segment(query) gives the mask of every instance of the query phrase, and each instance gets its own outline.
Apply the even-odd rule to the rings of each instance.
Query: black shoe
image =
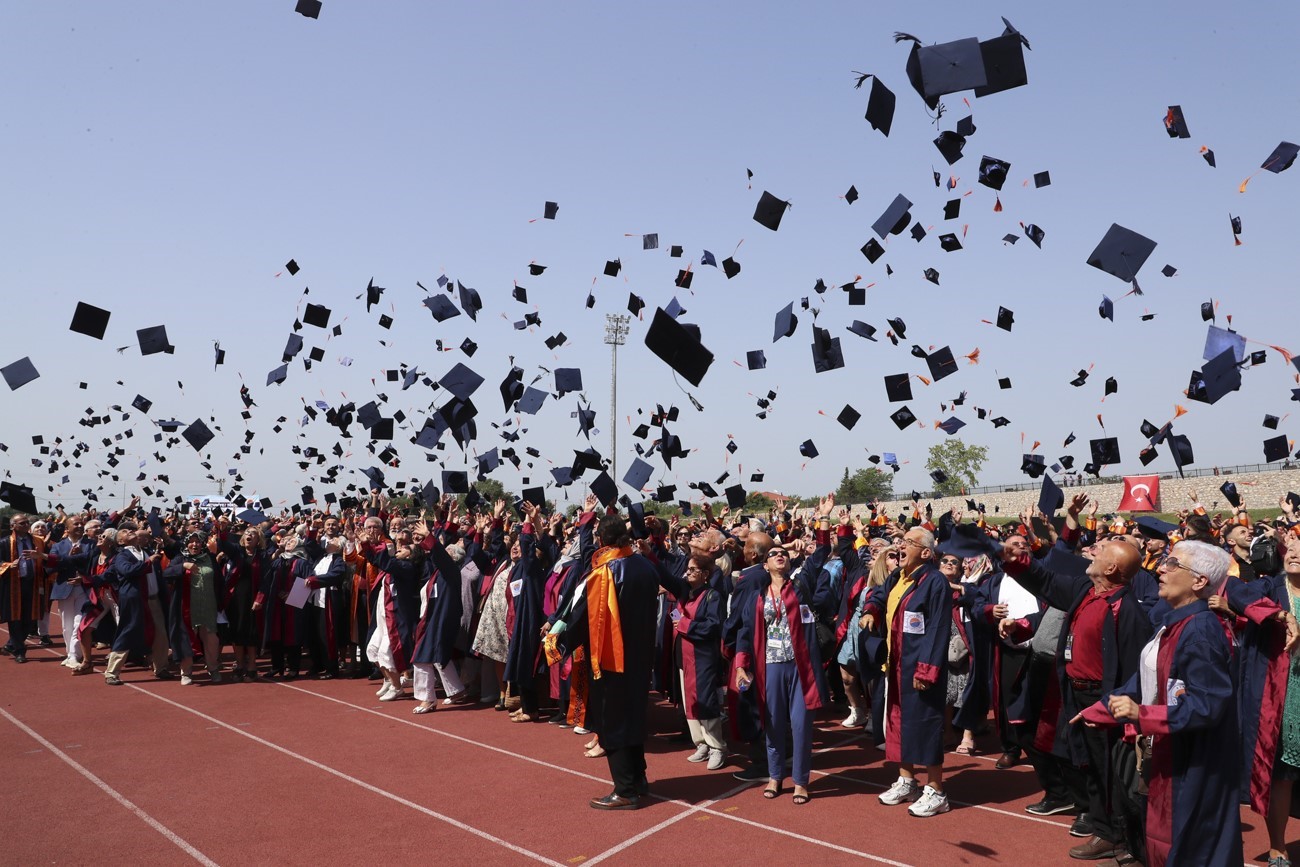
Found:
[[[589,803],[592,808],[602,810],[635,810],[640,807],[639,797],[626,798],[612,793],[604,797],[592,799]]]
[[[0,655],[9,656],[14,656],[14,649],[9,643],[4,645],[0,646]]]
[[[317,677],[318,680],[330,680],[335,679],[336,676],[334,672],[326,671],[321,673]]]
[[[1026,812],[1039,816],[1046,816],[1077,812],[1073,799],[1069,798],[1054,799],[1046,797],[1039,802],[1026,807]]]
[[[174,679],[174,675],[169,671],[164,670],[160,671],[155,671],[153,675],[155,679],[165,681]]]
[[[557,713],[547,719],[547,723],[559,725],[564,724],[566,720],[566,715],[563,713]]]
[[[288,672],[281,675],[285,681],[292,681],[296,680],[298,676],[297,672]]]
[[[18,654],[14,656],[15,663],[23,664],[27,662],[26,654]]]
[[[41,647],[47,648],[52,647],[54,643],[51,637],[47,635],[41,635],[39,638],[39,643]]]
[[[744,770],[732,773],[733,778],[740,781],[751,782],[765,781],[769,779],[769,775],[766,766],[762,766],[755,764]]]
[[[1085,813],[1078,816],[1070,827],[1069,832],[1071,836],[1083,838],[1087,838],[1092,837],[1094,833],[1093,824],[1089,816]]]

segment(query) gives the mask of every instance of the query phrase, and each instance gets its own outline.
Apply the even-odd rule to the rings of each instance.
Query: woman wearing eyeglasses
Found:
[[[883,544],[871,547],[871,558],[865,572],[856,578],[851,590],[847,613],[844,622],[845,628],[837,660],[839,664],[851,713],[841,724],[848,728],[869,726],[878,739],[881,735],[880,712],[874,712],[877,705],[883,709],[883,702],[873,701],[881,692],[879,667],[864,667],[858,657],[859,638],[864,625],[864,619],[861,613],[871,592],[886,581],[899,564],[900,552]],[[846,571],[854,571],[855,567],[850,561],[857,556],[842,553]]]
[[[1174,865],[1243,865],[1238,786],[1238,753],[1230,747],[1238,737],[1237,715],[1234,709],[1233,650],[1228,631],[1206,601],[1226,581],[1230,560],[1225,550],[1202,542],[1181,542],[1159,568],[1159,595],[1171,609],[1141,654],[1140,667],[1123,686],[1081,711],[1074,719],[1092,726],[1133,726],[1139,731],[1139,760],[1148,791],[1145,833],[1148,866]],[[1268,863],[1286,862],[1284,849]]]
[[[666,576],[661,576],[664,585],[678,600],[670,612],[674,636],[673,651],[681,688],[682,706],[695,750],[687,759],[692,763],[706,762],[709,770],[719,770],[725,763],[725,742],[723,734],[719,690],[725,678],[726,666],[721,653],[721,638],[725,601],[722,594],[706,584],[714,568],[713,561],[703,555],[691,554],[685,570],[685,580],[668,582]]]
[[[742,610],[737,646],[735,684],[740,692],[755,686],[764,718],[769,781],[763,795],[769,800],[781,795],[785,763],[784,748],[788,735],[793,740],[792,774],[794,783],[793,802],[798,805],[807,804],[812,748],[813,713],[825,702],[826,688],[815,631],[814,584],[830,552],[828,515],[835,501],[828,496],[818,508],[817,548],[797,576],[790,575],[790,555],[784,546],[776,545],[767,552],[763,575],[759,578],[753,605]]]

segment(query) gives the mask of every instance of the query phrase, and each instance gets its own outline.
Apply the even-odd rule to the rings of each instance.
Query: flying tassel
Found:
[[[1242,181],[1239,187],[1239,193],[1245,193],[1247,186],[1250,181],[1259,172],[1257,172],[1247,177],[1247,178]]]
[[[931,381],[926,377],[922,375],[917,374],[915,376],[925,385],[927,386],[931,385]]]
[[[1267,345],[1271,348],[1278,352],[1282,355],[1286,363],[1292,363],[1293,354],[1289,352],[1285,349],[1279,346],[1271,345]]]
[[[1000,197],[995,197],[995,205],[993,209],[994,213],[999,213],[1003,211],[1003,207],[1000,201]]]
[[[1096,417],[1098,422],[1101,427],[1103,431],[1105,431],[1103,419],[1101,413],[1098,413]]]
[[[978,347],[965,356],[971,365],[977,365],[979,362],[980,351]]]

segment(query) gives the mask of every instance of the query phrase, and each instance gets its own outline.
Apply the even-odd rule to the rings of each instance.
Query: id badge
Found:
[[[903,632],[906,634],[925,635],[925,622],[923,613],[914,611],[904,611],[903,616]]]
[[[1064,662],[1071,662],[1073,657],[1072,651],[1073,639],[1073,635],[1071,632],[1067,637],[1063,655]]]
[[[769,652],[780,652],[783,647],[781,640],[769,638],[766,643]]]
[[[801,623],[806,624],[810,624],[815,622],[814,616],[808,605],[800,605],[800,611]]]
[[[523,584],[523,579],[517,579],[509,584],[509,588],[512,596],[517,597],[521,595]]]
[[[436,600],[438,598],[438,594],[439,590],[438,586],[435,582],[432,588],[432,598]]]

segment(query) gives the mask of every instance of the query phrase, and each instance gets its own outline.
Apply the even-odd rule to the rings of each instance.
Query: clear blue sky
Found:
[[[1165,422],[1178,402],[1192,409],[1174,428],[1192,438],[1198,467],[1262,460],[1263,414],[1286,415],[1295,372],[1276,352],[1215,408],[1182,397],[1206,338],[1198,304],[1213,297],[1246,338],[1298,350],[1294,207],[1300,170],[1255,176],[1244,195],[1237,189],[1281,140],[1300,141],[1300,109],[1291,61],[1300,10],[1270,3],[1266,15],[1205,4],[1109,4],[1064,15],[1040,4],[880,3],[457,4],[326,0],[319,21],[295,15],[292,0],[250,3],[27,3],[0,9],[0,72],[10,86],[3,122],[7,170],[0,205],[0,281],[9,315],[0,366],[30,355],[42,378],[11,395],[0,423],[4,468],[51,500],[79,506],[83,487],[134,491],[166,472],[168,496],[212,490],[198,456],[184,442],[154,460],[153,427],[129,405],[138,392],[154,402],[150,418],[215,418],[223,431],[209,448],[215,475],[240,467],[249,493],[293,500],[315,473],[299,472],[291,446],[331,448],[337,435],[321,418],[301,428],[302,400],[364,403],[380,391],[413,418],[445,394],[385,384],[382,371],[408,363],[437,378],[460,360],[481,372],[478,452],[503,444],[489,423],[506,421],[496,388],[514,360],[532,378],[540,368],[579,367],[608,451],[608,349],[601,343],[605,313],[624,311],[629,291],[648,302],[620,359],[619,469],[630,466],[638,408],[677,404],[682,419],[671,427],[694,452],[667,471],[657,456],[655,483],[711,482],[725,470],[787,493],[823,493],[871,453],[894,451],[905,464],[897,488],[927,487],[924,463],[942,403],[967,390],[961,439],[990,447],[982,482],[1014,482],[1027,446],[1086,462],[1089,437],[1120,436],[1123,472],[1139,471],[1140,421]],[[896,29],[930,42],[1000,35],[1004,14],[1030,39],[1028,86],[985,98],[951,94],[937,128],[908,84]],[[695,394],[706,410],[699,414],[642,342],[654,309],[676,295],[718,359]],[[1122,298],[1128,286],[1084,263],[1112,221],[1159,242],[1140,279],[1146,296]],[[881,377],[926,371],[910,344],[953,347],[961,372],[928,388],[915,381],[911,408],[927,427],[896,431]],[[535,484],[580,447],[570,394],[523,421],[543,457],[528,474]],[[308,327],[301,333],[327,357],[307,372],[298,358],[283,386],[264,386],[305,301],[331,306],[342,337]],[[811,311],[800,311],[796,335],[771,345],[773,314],[806,295],[843,347],[846,369],[813,374]],[[922,243],[897,235],[874,266],[859,253],[873,222],[899,192],[931,232]],[[437,324],[420,302],[441,273],[479,290],[485,310]],[[864,122],[866,90],[853,90],[851,69],[876,73],[899,99],[888,139]],[[80,468],[34,467],[33,434],[86,441]],[[930,140],[970,112],[978,128],[961,162],[948,170]],[[66,331],[78,299],[113,311],[103,342]],[[403,461],[387,478],[430,478],[439,470],[400,428],[394,441]],[[945,226],[931,170],[957,174],[963,215]],[[775,234],[750,219],[764,189],[794,204]],[[1010,161],[999,214],[992,191],[975,183],[982,154]],[[176,354],[140,357],[134,329],[165,323]],[[95,477],[108,454],[100,441],[133,427],[115,483]],[[837,288],[818,298],[813,283],[842,284],[861,274],[868,305],[851,308]],[[1161,121],[1168,104],[1183,105],[1192,139],[1168,139]],[[741,241],[737,278],[698,264],[702,249],[727,257]],[[1023,221],[1045,229],[1044,248],[1000,242]],[[374,462],[356,425],[343,479]],[[76,420],[115,403],[131,417],[88,430]],[[357,298],[371,278],[389,290],[371,314]],[[1017,313],[1012,334],[984,325],[1002,303]],[[907,320],[907,339],[896,348],[883,339],[888,317]],[[467,335],[480,345],[475,357],[435,352],[434,339],[456,348]],[[965,250],[943,253],[937,235],[966,227]],[[879,344],[844,331],[854,317],[880,328]],[[439,456],[451,469],[473,463],[449,438]],[[851,434],[833,421],[846,402],[864,415]],[[241,381],[259,403],[248,423],[239,417]],[[672,278],[693,257],[693,290],[676,290]],[[745,370],[745,351],[766,349],[768,370]],[[757,420],[754,398],[778,391],[770,417]],[[1012,420],[1000,430],[976,419],[975,406]],[[1118,301],[1113,325],[1096,314],[1103,293]],[[542,327],[518,332],[510,324],[536,309]],[[1243,245],[1234,248],[1228,214],[1243,217]],[[658,232],[661,249],[643,253],[639,234]],[[522,477],[507,466],[493,475],[517,490]],[[618,279],[600,275],[606,258],[624,261]],[[212,341],[227,349],[226,365],[212,371]],[[510,299],[513,280],[528,287],[528,306]],[[797,447],[811,437],[822,454],[808,462]],[[562,330],[570,342],[553,352],[542,341]],[[545,200],[559,202],[558,220],[540,220]],[[254,454],[233,461],[248,427]],[[1120,393],[1100,401],[1107,376],[1117,377]],[[1021,183],[1049,169],[1051,187]],[[853,184],[862,197],[850,207],[839,197]],[[921,277],[927,266],[942,272],[938,288]],[[1199,146],[1215,150],[1218,169],[1200,159]],[[1095,364],[1085,388],[1068,381]],[[1153,470],[1173,468],[1166,448]],[[960,359],[978,346],[979,366]]]

